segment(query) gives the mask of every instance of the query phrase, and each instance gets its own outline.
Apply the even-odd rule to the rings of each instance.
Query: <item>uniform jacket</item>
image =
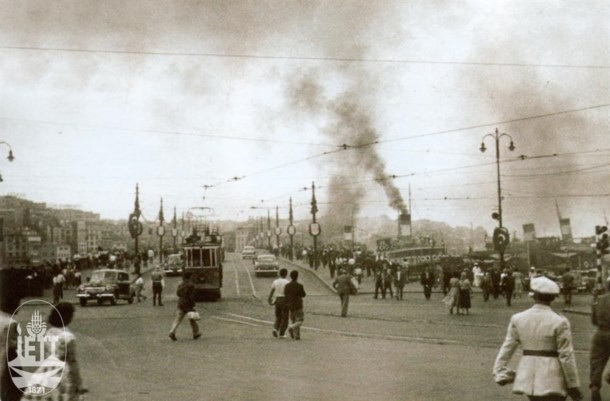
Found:
[[[342,274],[337,277],[334,282],[333,285],[339,295],[348,295],[355,291],[356,289],[351,280],[349,276],[345,274]]]
[[[547,305],[536,304],[529,309],[513,315],[510,321],[505,339],[494,364],[493,373],[496,382],[507,379],[511,380],[514,374],[509,367],[509,362],[517,347],[530,351],[557,351],[558,357],[525,355],[521,357],[514,379],[513,393],[540,396],[556,394],[566,396],[566,389],[580,386],[572,342],[570,326],[567,318],[555,312]]]

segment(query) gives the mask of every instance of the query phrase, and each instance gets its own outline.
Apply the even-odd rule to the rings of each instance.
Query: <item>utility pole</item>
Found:
[[[267,209],[268,214],[267,219],[267,234],[268,250],[271,251],[271,228],[270,215],[270,211],[271,210]]]
[[[409,196],[409,208],[408,212],[410,213],[410,220],[412,220],[412,214],[411,193],[411,186],[409,182],[408,194]],[[411,239],[413,235],[412,228],[412,221],[410,221],[409,224],[409,234],[411,237]]]
[[[277,205],[276,206],[276,229],[275,227],[276,240],[277,254],[279,257],[280,247],[280,238],[281,230],[279,226],[279,209]]]
[[[173,252],[176,253],[177,251],[177,234],[178,236],[177,222],[176,207],[174,207],[174,211],[172,223],[173,223],[172,231],[173,243]]]
[[[315,184],[316,183],[312,182],[312,190],[311,211],[313,219],[312,223],[309,227],[310,234],[313,238],[313,253],[314,251],[313,260],[314,268],[316,271],[318,267],[317,246],[317,238],[319,234],[320,236],[321,230],[320,225],[316,221],[316,214],[318,211],[317,205],[317,201],[315,197]]]
[[[139,219],[141,213],[139,203],[139,187],[136,183],[136,193],[134,206],[134,210],[129,216],[128,227],[130,234],[134,240],[134,273],[139,275],[140,271],[141,259],[139,254],[138,243],[138,237],[142,234],[143,230],[143,226]]]
[[[294,260],[294,236],[296,232],[296,230],[293,224],[293,216],[292,199],[290,196],[289,201],[289,224],[287,228],[287,233],[289,234],[290,242],[290,257],[289,255],[290,260]]]
[[[157,233],[159,237],[159,263],[161,264],[163,261],[163,237],[165,233],[165,229],[163,225],[164,221],[163,208],[163,202],[162,197],[160,202],[159,221],[159,225],[157,231]]]
[[[500,255],[500,268],[504,269],[504,253],[509,241],[509,234],[507,229],[503,227],[502,197],[501,192],[500,163],[500,150],[499,146],[500,138],[505,136],[510,138],[510,144],[508,148],[512,152],[515,148],[512,137],[508,134],[504,133],[499,133],[497,127],[494,133],[487,134],[482,138],[482,142],[480,148],[480,152],[486,152],[484,141],[487,136],[492,137],[495,141],[497,176],[498,211],[498,213],[492,214],[492,218],[497,218],[499,225],[494,231],[494,244]]]

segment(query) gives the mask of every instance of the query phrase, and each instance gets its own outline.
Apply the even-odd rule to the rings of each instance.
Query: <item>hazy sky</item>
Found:
[[[0,159],[0,194],[19,194],[36,201],[79,206],[108,218],[126,218],[133,207],[135,184],[139,183],[144,217],[154,221],[163,196],[166,218],[175,205],[179,214],[194,206],[212,206],[219,218],[244,218],[267,214],[251,207],[279,207],[285,217],[289,195],[293,198],[297,219],[308,215],[311,192],[301,190],[315,180],[321,212],[356,207],[357,215],[396,215],[387,194],[401,194],[406,204],[411,185],[413,219],[435,219],[455,225],[494,227],[490,214],[497,209],[494,139],[486,138],[487,153],[479,152],[482,136],[497,129],[511,135],[517,150],[508,152],[509,138],[500,139],[504,224],[520,233],[522,224],[535,223],[538,235],[558,235],[555,199],[564,217],[571,217],[575,236],[588,236],[610,210],[610,145],[608,129],[610,105],[610,3],[606,1],[380,1],[94,1],[0,0],[0,139],[11,144],[16,160]],[[374,178],[387,178],[385,191]]]

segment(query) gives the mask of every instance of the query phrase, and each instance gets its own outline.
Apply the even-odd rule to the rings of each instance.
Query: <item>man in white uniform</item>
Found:
[[[502,386],[514,381],[513,392],[517,394],[526,394],[531,401],[564,401],[568,395],[575,401],[583,398],[579,388],[580,384],[572,342],[570,324],[567,318],[553,311],[550,305],[560,292],[558,285],[548,278],[542,276],[531,279],[531,287],[535,304],[531,309],[512,315],[505,339],[494,364],[493,373],[495,381]],[[522,347],[523,355],[515,372],[509,368],[509,362],[518,345]]]

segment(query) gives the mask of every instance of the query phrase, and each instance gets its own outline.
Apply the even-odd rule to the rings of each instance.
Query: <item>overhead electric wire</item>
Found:
[[[166,135],[184,136],[217,139],[266,143],[279,143],[299,145],[317,146],[337,148],[343,145],[334,145],[318,143],[298,141],[258,138],[227,135],[219,135],[191,132],[168,130],[145,129],[135,128],[128,128],[76,123],[69,123],[41,120],[24,119],[7,117],[0,117],[0,120],[25,122],[29,123],[55,125],[62,126],[104,130],[124,132],[147,133]]]
[[[354,63],[412,64],[433,65],[489,66],[500,67],[537,68],[596,69],[610,69],[610,65],[568,64],[535,63],[497,62],[437,60],[413,59],[385,58],[340,57],[297,56],[238,53],[188,52],[150,51],[103,49],[31,46],[0,45],[0,49],[9,50],[34,51],[60,52],[94,54],[117,54],[149,56],[194,57],[217,58],[242,59],[280,60],[297,61],[347,62]]]
[[[492,123],[486,123],[457,128],[452,129],[419,134],[405,137],[391,138],[383,140],[378,140],[364,144],[352,145],[355,148],[371,146],[379,144],[395,142],[433,136],[454,133],[493,126],[525,121],[562,115],[610,107],[610,103],[608,104],[602,104],[584,107],[575,109],[571,109],[554,112],[540,114],[499,121]]]

